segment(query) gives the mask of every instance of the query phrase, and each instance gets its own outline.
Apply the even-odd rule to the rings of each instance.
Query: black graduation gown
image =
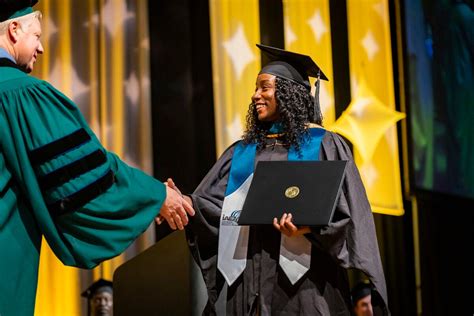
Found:
[[[358,171],[353,161],[350,150],[341,137],[328,131],[322,141],[320,152],[320,160],[349,160],[342,191],[331,226],[320,230],[314,230],[306,236],[312,243],[311,269],[293,286],[278,264],[281,234],[271,225],[252,226],[250,230],[246,270],[228,289],[223,277],[217,269],[218,234],[221,209],[224,198],[235,144],[228,148],[215,164],[191,196],[196,213],[186,230],[188,243],[193,256],[200,268],[208,291],[208,300],[203,315],[224,315],[226,310],[229,315],[350,315],[350,293],[346,268],[355,268],[363,271],[372,281],[386,304],[387,300],[386,287],[380,258],[372,212]],[[288,150],[283,146],[269,144],[265,149],[257,152],[255,163],[261,160],[287,160]],[[226,297],[218,296],[223,292]]]

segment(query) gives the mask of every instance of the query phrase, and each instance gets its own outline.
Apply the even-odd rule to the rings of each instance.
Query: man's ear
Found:
[[[12,21],[8,26],[8,32],[7,30],[8,35],[8,38],[14,43],[15,43],[19,40],[21,28],[20,24],[16,21]]]

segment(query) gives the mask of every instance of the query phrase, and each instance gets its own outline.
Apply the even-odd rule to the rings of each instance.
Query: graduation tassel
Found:
[[[314,114],[313,119],[314,123],[321,124],[322,124],[322,116],[319,99],[320,85],[320,77],[321,73],[319,69],[318,72],[316,79],[315,86],[314,109]]]

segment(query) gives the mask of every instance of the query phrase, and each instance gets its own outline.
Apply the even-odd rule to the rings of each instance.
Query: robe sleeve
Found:
[[[165,186],[159,181],[137,169],[132,168],[119,159],[116,155],[104,149],[73,102],[49,84],[28,76],[26,79],[10,81],[4,84],[0,93],[0,142],[6,164],[22,197],[33,213],[39,229],[56,255],[64,264],[84,268],[91,268],[103,261],[122,253],[130,243],[147,228],[159,211],[166,196]]]
[[[207,288],[208,296],[208,303],[204,310],[203,314],[210,315],[216,315],[215,304],[225,281],[221,274],[218,272],[217,265],[218,239],[221,211],[226,189],[231,165],[231,161],[234,149],[234,145],[227,149],[214,165],[196,189],[190,196],[193,202],[193,206],[196,212],[195,216],[191,217],[186,230],[187,241],[192,255],[200,268]]]
[[[323,140],[320,155],[320,160],[347,160],[348,162],[341,193],[332,222],[328,227],[321,229],[312,229],[314,233],[306,235],[313,243],[317,247],[330,254],[339,265],[345,268],[354,268],[362,271],[368,276],[387,306],[387,296],[385,280],[378,245],[372,211],[360,175],[352,157],[350,149],[340,136],[329,132]]]

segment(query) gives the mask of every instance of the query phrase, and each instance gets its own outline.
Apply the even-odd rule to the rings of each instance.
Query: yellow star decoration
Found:
[[[378,144],[386,131],[398,121],[405,117],[405,114],[391,109],[379,100],[368,87],[365,81],[361,81],[355,97],[348,107],[334,124],[329,128],[333,131],[340,134],[345,137],[352,143],[354,147],[360,154],[364,163],[370,160]]]

